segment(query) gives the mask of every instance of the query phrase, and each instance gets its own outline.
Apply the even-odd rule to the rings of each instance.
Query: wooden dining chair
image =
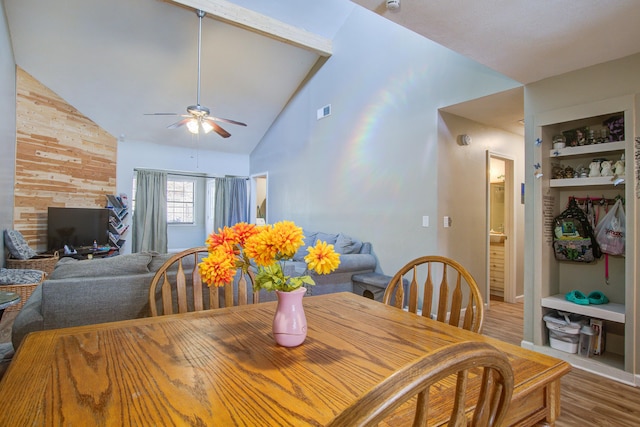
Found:
[[[487,343],[475,341],[467,341],[446,346],[425,355],[405,366],[362,395],[329,423],[329,427],[375,426],[390,415],[400,406],[417,395],[413,426],[427,426],[430,403],[434,406],[433,413],[444,411],[450,415],[447,426],[498,426],[502,424],[509,406],[514,387],[513,370],[506,355]],[[445,381],[455,382],[455,388],[450,397]],[[438,384],[433,391],[430,396],[431,386]],[[447,401],[446,409],[442,406]],[[452,375],[451,381],[446,379]]]
[[[232,283],[222,287],[225,302],[221,303],[220,288],[213,286],[209,287],[202,283],[198,265],[201,260],[209,253],[206,246],[186,249],[172,256],[158,269],[151,282],[149,290],[149,303],[151,316],[162,315],[219,308],[223,306],[243,305],[248,303],[247,289],[253,289],[253,273],[243,274],[239,271],[237,280]],[[259,292],[253,292],[251,303],[259,303]]]
[[[468,330],[480,333],[482,329],[484,314],[484,303],[477,283],[468,271],[458,262],[449,258],[441,256],[423,256],[409,262],[392,277],[385,291],[383,302],[389,306],[393,300],[393,305],[399,308],[406,308],[413,313],[418,313],[419,289],[418,282],[420,277],[425,277],[422,292],[422,305],[420,309],[423,316],[432,317],[432,308],[435,309],[435,319]],[[407,279],[409,283],[407,294],[403,285],[403,279]],[[437,292],[437,306],[433,308],[434,292]],[[438,282],[439,277],[439,288],[434,285]]]

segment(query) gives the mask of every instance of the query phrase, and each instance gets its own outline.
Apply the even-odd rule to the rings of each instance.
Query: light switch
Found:
[[[425,227],[429,227],[429,216],[423,216],[422,219],[422,226]]]
[[[452,221],[451,217],[447,216],[444,216],[443,219],[443,226],[446,228],[451,227],[452,223]]]

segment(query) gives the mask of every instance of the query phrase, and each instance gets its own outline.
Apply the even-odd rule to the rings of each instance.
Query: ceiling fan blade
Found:
[[[166,127],[169,129],[174,129],[184,125],[189,121],[192,119],[188,117],[188,118],[183,119],[168,126]]]
[[[214,122],[210,121],[209,123],[213,128],[214,131],[219,135],[224,138],[227,138],[231,136],[231,134],[229,133]]]
[[[207,120],[211,120],[223,122],[231,124],[243,126],[248,126],[244,123],[240,122],[229,119],[221,118],[213,116],[207,116],[206,118]]]
[[[174,113],[146,113],[143,115],[166,115],[177,116],[180,114]]]

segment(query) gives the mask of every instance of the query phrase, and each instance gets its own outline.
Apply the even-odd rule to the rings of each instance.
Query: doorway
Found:
[[[262,173],[251,176],[251,192],[252,196],[251,203],[251,222],[258,225],[263,225],[267,223],[267,201],[268,177],[267,173]]]
[[[510,157],[487,151],[487,226],[487,293],[492,298],[501,299],[506,302],[516,303],[516,290],[514,260],[515,241],[514,228],[514,160]]]

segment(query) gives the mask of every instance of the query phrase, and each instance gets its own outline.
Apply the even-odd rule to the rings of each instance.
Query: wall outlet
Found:
[[[429,227],[429,216],[423,216],[422,219],[422,226],[425,227]]]

